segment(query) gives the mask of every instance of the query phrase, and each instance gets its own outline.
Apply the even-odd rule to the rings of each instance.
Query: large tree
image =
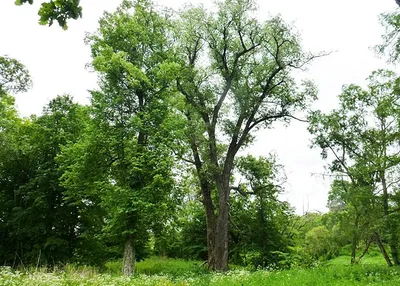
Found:
[[[145,245],[149,237],[149,230],[155,231],[159,230],[163,221],[173,209],[173,159],[171,149],[167,146],[172,135],[169,125],[174,123],[174,117],[168,106],[170,95],[170,80],[167,80],[171,53],[167,38],[169,25],[165,17],[156,11],[151,1],[139,0],[137,1],[124,1],[114,14],[105,13],[99,22],[100,26],[97,32],[89,36],[87,40],[91,45],[94,69],[98,72],[100,90],[92,92],[92,105],[91,109],[92,123],[87,135],[86,142],[81,142],[75,146],[78,158],[64,178],[71,191],[71,198],[77,202],[81,201],[79,193],[92,202],[93,193],[101,198],[100,203],[107,212],[106,231],[123,245],[123,274],[130,275],[134,272],[136,255]],[[91,185],[90,192],[86,194],[85,182]]]
[[[302,51],[298,35],[278,16],[261,23],[252,15],[257,8],[254,0],[227,1],[216,1],[216,12],[210,12],[201,7],[190,7],[182,11],[176,23],[176,46],[181,66],[181,71],[176,81],[178,90],[185,100],[185,105],[182,110],[187,120],[186,134],[192,157],[191,161],[195,166],[202,193],[202,199],[206,215],[207,227],[208,263],[210,268],[216,270],[228,270],[228,254],[229,204],[232,185],[231,181],[235,158],[240,149],[251,143],[256,130],[263,128],[270,128],[274,122],[289,122],[296,110],[304,110],[311,101],[316,98],[316,90],[310,82],[303,82],[301,89],[291,75],[291,71],[304,68],[315,56]]]

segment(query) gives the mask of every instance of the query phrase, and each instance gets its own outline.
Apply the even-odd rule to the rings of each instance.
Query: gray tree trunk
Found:
[[[134,274],[135,268],[135,261],[136,263],[135,255],[134,240],[132,235],[130,235],[126,241],[125,244],[124,248],[123,263],[123,270],[122,268],[123,275],[130,276]]]

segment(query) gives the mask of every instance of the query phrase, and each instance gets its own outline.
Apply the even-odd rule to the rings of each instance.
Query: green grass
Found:
[[[296,286],[349,285],[400,285],[400,269],[377,264],[364,264],[352,266],[340,263],[346,260],[342,257],[338,257],[334,263],[310,269],[297,269],[271,272],[265,271],[257,271],[235,270],[225,273],[209,273],[196,262],[158,258],[151,258],[137,264],[137,275],[130,277],[124,277],[119,275],[121,263],[117,262],[108,263],[105,271],[100,272],[90,267],[67,266],[65,269],[48,272],[44,269],[35,269],[25,272],[13,271],[8,268],[0,268],[0,285],[11,286],[26,286],[30,285],[41,286],[76,286],[81,285],[94,286],[111,285],[118,286],[122,285],[147,286],[159,285],[168,286],[172,285],[185,286],[193,285],[198,286],[206,286],[211,285],[220,286],[224,285],[235,286],[258,285]]]
[[[371,265],[384,266],[387,264],[386,263],[383,257],[380,253],[374,252],[372,252],[365,255],[360,262],[361,265]],[[332,265],[330,266],[337,265],[349,265],[350,263],[350,256],[346,255],[342,255],[338,257],[337,257],[326,262],[326,265]]]
[[[191,274],[195,275],[207,273],[207,271],[200,261],[189,261],[181,259],[171,259],[160,257],[151,257],[147,259],[136,263],[136,274],[155,275],[168,275],[176,277]],[[122,265],[122,261],[114,261],[106,263],[105,267],[106,267],[105,273],[116,275],[118,275],[121,273]]]

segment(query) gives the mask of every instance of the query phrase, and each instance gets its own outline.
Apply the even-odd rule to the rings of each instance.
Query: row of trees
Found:
[[[107,13],[100,19],[98,31],[85,39],[91,48],[93,68],[99,76],[99,89],[91,92],[91,105],[84,106],[74,103],[69,95],[57,97],[46,106],[41,116],[22,119],[16,113],[12,93],[27,90],[31,84],[28,72],[20,63],[7,57],[0,58],[0,145],[0,235],[4,244],[0,252],[4,264],[39,263],[51,264],[73,260],[88,263],[123,256],[124,274],[133,274],[136,258],[145,257],[149,248],[159,254],[190,258],[206,258],[211,270],[228,270],[228,257],[234,262],[264,266],[296,260],[287,258],[287,254],[305,254],[318,259],[321,252],[309,247],[326,235],[326,229],[294,215],[289,205],[278,200],[284,177],[275,158],[238,157],[238,152],[252,143],[255,131],[295,119],[297,111],[305,111],[316,98],[316,88],[309,80],[298,84],[292,76],[292,71],[304,69],[317,55],[304,52],[295,30],[277,16],[262,23],[252,16],[256,6],[253,0],[218,1],[213,11],[191,5],[177,13],[159,9],[149,0],[124,1],[114,14]],[[324,159],[333,159],[329,169],[335,178],[330,197],[331,211],[351,236],[352,262],[356,262],[356,251],[362,239],[376,242],[390,265],[391,261],[384,245],[389,245],[393,263],[398,264],[397,212],[398,208],[397,181],[399,120],[397,77],[393,72],[377,71],[371,76],[368,91],[353,85],[345,87],[340,97],[340,107],[329,114],[310,112],[309,120],[314,146],[322,148]]]
[[[230,206],[243,207],[249,211],[256,209],[260,212],[259,223],[267,228],[274,228],[274,218],[289,211],[287,207],[277,201],[278,189],[272,181],[275,168],[269,160],[251,158],[236,160],[238,151],[251,143],[253,132],[263,126],[267,127],[277,121],[289,122],[295,111],[304,109],[315,97],[315,88],[310,82],[304,82],[300,92],[291,74],[291,70],[302,68],[315,57],[302,51],[298,37],[281,18],[272,18],[262,24],[250,15],[257,8],[251,0],[217,2],[217,12],[210,12],[201,7],[189,7],[176,14],[160,10],[147,0],[133,2],[124,1],[114,14],[106,13],[101,17],[99,30],[86,39],[92,50],[92,66],[99,76],[99,90],[92,92],[91,106],[83,107],[73,103],[70,97],[59,97],[51,102],[40,117],[23,120],[13,114],[18,130],[10,137],[25,143],[19,144],[10,142],[10,146],[20,150],[20,160],[11,157],[9,151],[3,155],[12,161],[13,167],[3,163],[4,172],[18,173],[18,179],[4,175],[5,211],[1,217],[4,224],[4,237],[13,248],[5,249],[5,262],[17,259],[31,261],[54,257],[56,245],[68,258],[75,250],[84,251],[92,248],[77,246],[87,238],[92,241],[101,232],[103,236],[96,242],[122,241],[124,246],[124,274],[133,273],[135,257],[151,235],[158,237],[165,226],[172,223],[170,218],[180,198],[180,175],[192,169],[205,212],[208,264],[211,269],[224,270],[228,269]],[[244,183],[237,185],[233,177],[235,168],[242,172]],[[254,200],[232,199],[233,190],[244,196],[255,196]],[[265,244],[261,251],[265,256],[269,248]],[[275,204],[274,210],[267,209],[266,204]],[[8,98],[10,90],[5,89],[4,96]],[[239,237],[242,228],[237,228]],[[35,242],[26,242],[33,238]]]

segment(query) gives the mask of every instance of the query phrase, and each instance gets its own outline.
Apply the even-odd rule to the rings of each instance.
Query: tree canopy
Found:
[[[400,78],[396,72],[381,69],[371,73],[365,86],[354,84],[344,85],[338,97],[338,106],[327,113],[313,108],[317,97],[317,86],[310,80],[305,80],[304,72],[315,59],[326,54],[309,52],[302,46],[300,33],[280,16],[271,16],[262,21],[254,15],[258,7],[255,0],[218,0],[210,7],[188,5],[175,12],[158,6],[151,0],[124,0],[114,13],[104,12],[96,31],[86,35],[85,42],[92,52],[89,66],[98,77],[98,87],[90,91],[90,101],[86,106],[76,102],[71,94],[57,95],[47,103],[40,114],[23,117],[19,114],[15,101],[15,94],[29,91],[32,81],[27,68],[16,59],[0,55],[0,264],[13,267],[59,267],[70,263],[119,268],[124,275],[135,275],[136,262],[153,255],[203,261],[211,271],[227,271],[229,263],[255,269],[285,269],[293,267],[310,267],[344,254],[348,255],[350,264],[359,264],[369,251],[380,252],[388,266],[399,265],[400,197]],[[294,120],[307,122],[312,148],[319,150],[326,165],[324,176],[331,178],[327,213],[307,212],[299,216],[284,198],[288,177],[278,155],[265,150],[263,157],[248,152],[259,131],[286,127]],[[39,14],[41,24],[52,25],[54,21],[66,29],[68,20],[82,17],[82,9],[79,0],[51,0],[42,4]],[[399,57],[398,11],[383,16],[388,29],[380,52],[389,51],[391,62]],[[32,4],[34,0],[17,0],[16,5]],[[276,140],[272,134],[264,140]]]

